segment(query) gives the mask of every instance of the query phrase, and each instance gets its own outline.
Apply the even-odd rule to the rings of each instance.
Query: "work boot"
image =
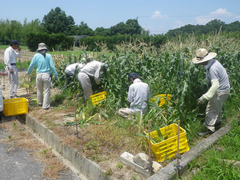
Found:
[[[222,126],[222,122],[217,122],[215,125],[215,129],[216,131],[220,129]]]
[[[205,138],[214,133],[214,132],[208,129],[204,131],[198,133],[199,136],[205,137]]]

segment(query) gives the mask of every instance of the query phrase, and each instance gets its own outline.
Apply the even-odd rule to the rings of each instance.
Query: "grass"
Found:
[[[239,151],[240,147],[240,127],[235,119],[232,123],[232,127],[231,131],[224,136],[214,145],[212,147],[190,163],[189,162],[189,167],[188,171],[181,177],[185,180],[191,179],[192,180],[203,180],[201,179],[212,180],[218,179],[225,180],[236,180],[240,179],[240,167],[235,164],[236,161],[240,162],[240,155]]]

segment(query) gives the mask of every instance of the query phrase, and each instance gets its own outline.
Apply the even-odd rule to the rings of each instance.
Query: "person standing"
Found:
[[[18,98],[17,94],[18,82],[18,70],[16,66],[16,58],[19,58],[21,55],[21,49],[19,45],[21,45],[17,40],[13,40],[10,42],[10,46],[4,51],[4,62],[6,66],[6,68],[5,69],[8,75],[10,86],[10,98]],[[16,50],[17,48],[18,52],[14,50]]]
[[[42,106],[43,109],[48,110],[50,107],[50,98],[51,82],[52,78],[51,77],[51,69],[56,76],[58,80],[59,79],[58,74],[55,68],[51,54],[48,54],[47,52],[48,50],[45,44],[46,43],[40,43],[38,46],[37,52],[39,53],[35,54],[32,60],[28,69],[27,74],[30,74],[34,67],[36,66],[37,70],[36,71],[37,75],[36,79],[37,89],[37,101],[39,106]],[[43,87],[44,89],[44,97],[43,94]]]
[[[92,86],[91,82],[90,77],[94,77],[95,82],[99,85],[100,83],[100,72],[101,70],[105,72],[108,66],[105,64],[101,62],[94,60],[85,65],[78,74],[78,80],[83,90],[83,94],[85,99],[89,98],[89,96],[93,94]]]
[[[230,93],[230,87],[228,75],[225,69],[220,62],[215,59],[214,59],[217,55],[216,53],[212,52],[209,53],[206,49],[202,48],[201,48],[196,51],[196,57],[192,59],[192,62],[196,64],[200,64],[204,66],[204,68],[206,71],[206,78],[205,80],[209,87],[210,87],[208,91],[199,98],[197,102],[199,104],[203,104],[207,101],[208,101],[206,109],[206,115],[204,125],[206,128],[206,130],[198,133],[201,136],[205,136],[209,135],[213,133],[218,129],[222,122],[221,113],[222,115],[222,107],[223,105]]]
[[[130,107],[128,108],[122,108],[118,110],[117,114],[122,117],[127,118],[131,115],[136,114],[134,113],[140,112],[142,116],[142,113],[146,113],[147,109],[147,102],[150,96],[150,89],[148,84],[143,82],[139,79],[139,75],[136,73],[130,73],[128,77],[128,80],[132,83],[129,87],[128,94],[128,100],[130,104]]]

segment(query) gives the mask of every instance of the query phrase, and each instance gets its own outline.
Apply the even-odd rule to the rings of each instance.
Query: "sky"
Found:
[[[0,0],[0,20],[16,20],[23,23],[26,18],[28,23],[36,19],[42,21],[43,17],[49,13],[53,9],[60,7],[66,14],[66,16],[72,16],[76,25],[79,25],[82,21],[87,24],[90,28],[94,30],[99,27],[108,28],[122,22],[126,23],[127,19],[137,19],[140,26],[147,30],[152,34],[165,34],[168,30],[179,28],[188,24],[197,25],[204,25],[210,21],[216,19],[218,19],[228,24],[235,21],[240,21],[240,0],[171,0],[88,0],[44,0],[38,1],[30,0],[12,1]]]

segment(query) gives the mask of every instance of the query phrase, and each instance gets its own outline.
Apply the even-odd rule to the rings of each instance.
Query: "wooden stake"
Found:
[[[149,155],[148,153],[149,159],[149,174],[151,177],[152,173],[152,165],[151,152],[151,145],[150,140],[151,142],[150,137],[150,120],[148,120],[148,134],[149,138],[148,136],[149,140]]]
[[[178,120],[178,130],[177,134],[178,132],[177,145],[177,155],[179,156],[179,141],[180,127],[180,120]],[[179,179],[179,172],[180,174],[179,169],[180,165],[179,161],[179,157],[178,156],[177,159],[177,163],[176,167],[177,171],[177,179]]]
[[[76,117],[76,111],[75,98],[74,94],[73,93],[74,106],[75,122],[76,128],[76,134],[78,138],[78,125]]]

